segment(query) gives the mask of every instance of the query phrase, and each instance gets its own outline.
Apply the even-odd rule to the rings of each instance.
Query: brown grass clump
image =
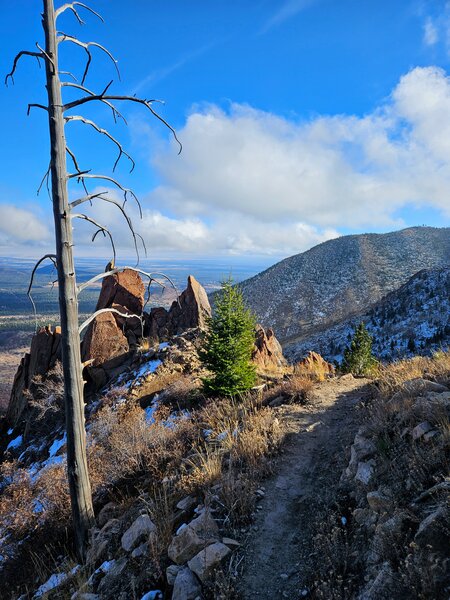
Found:
[[[433,379],[444,383],[449,381],[450,365],[450,351],[438,351],[431,357],[427,357],[417,356],[411,359],[398,361],[385,366],[379,366],[377,377],[379,388],[383,396],[389,396],[400,390],[405,382],[417,378],[422,378]]]

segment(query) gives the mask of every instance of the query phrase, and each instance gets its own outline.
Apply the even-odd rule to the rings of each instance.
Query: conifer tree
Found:
[[[208,328],[203,345],[199,352],[199,356],[204,366],[211,372],[211,376],[203,378],[203,390],[209,396],[233,396],[251,388],[256,383],[256,371],[251,359],[255,341],[255,317],[245,305],[241,291],[233,285],[231,279],[221,283],[222,288],[216,300],[214,315],[208,319]]]
[[[344,352],[344,358],[341,367],[344,372],[351,373],[360,376],[367,375],[374,368],[376,361],[372,353],[372,338],[366,328],[364,323],[360,323],[356,329],[350,344]]]

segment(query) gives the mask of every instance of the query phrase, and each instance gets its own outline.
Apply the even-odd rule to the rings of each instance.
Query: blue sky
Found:
[[[83,113],[119,137],[138,165],[130,176],[125,157],[116,172],[117,178],[139,194],[145,214],[141,223],[135,210],[132,215],[153,256],[288,256],[339,234],[392,230],[414,225],[450,226],[450,83],[447,72],[450,49],[450,5],[444,1],[324,0],[213,0],[133,0],[129,8],[120,0],[94,0],[89,4],[104,15],[105,25],[81,9],[86,24],[82,29],[69,12],[60,18],[59,28],[84,40],[95,40],[108,47],[119,62],[122,78],[118,82],[113,66],[99,53],[85,85],[97,91],[114,78],[113,92],[166,100],[166,105],[156,107],[177,130],[184,147],[180,157],[165,127],[136,107],[122,107],[130,126],[114,125],[107,110],[90,107]],[[0,254],[37,255],[52,244],[51,207],[45,190],[36,198],[36,189],[48,163],[48,135],[44,113],[38,110],[26,117],[26,102],[45,100],[43,74],[33,59],[24,59],[17,70],[14,86],[3,88],[0,97],[3,140],[0,150]],[[16,0],[1,8],[1,72],[7,73],[15,53],[42,40],[39,0]],[[115,157],[114,148],[78,123],[67,126],[69,142],[83,167],[109,174]],[[130,254],[130,240],[120,219],[109,207],[93,207],[93,216],[116,232],[120,252]],[[94,251],[89,244],[89,227],[77,225],[78,254],[109,254],[98,237]],[[81,73],[83,51],[62,46],[62,67]],[[80,192],[72,188],[72,198]]]

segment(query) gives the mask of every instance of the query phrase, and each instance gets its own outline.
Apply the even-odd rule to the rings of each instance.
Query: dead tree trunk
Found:
[[[78,329],[78,303],[73,250],[73,237],[68,196],[68,176],[66,164],[66,147],[61,86],[58,69],[58,48],[54,4],[53,0],[44,0],[43,26],[45,31],[46,75],[51,153],[50,171],[55,231],[60,313],[62,334],[62,357],[64,377],[67,442],[67,465],[76,547],[80,560],[84,557],[88,533],[94,522],[94,515],[91,490],[87,465],[82,368],[80,350],[80,339]]]
[[[109,237],[115,258],[115,247],[112,235],[108,229],[85,214],[74,214],[71,209],[89,202],[106,202],[115,206],[120,210],[132,235],[138,259],[137,239],[144,241],[134,228],[124,206],[130,196],[136,201],[142,217],[140,204],[133,191],[122,186],[119,181],[109,175],[93,174],[88,170],[81,170],[76,157],[66,144],[65,124],[71,122],[81,122],[107,138],[117,147],[118,154],[113,167],[113,172],[122,156],[128,157],[134,169],[134,161],[117,140],[106,130],[80,115],[67,115],[71,110],[90,102],[99,102],[111,110],[114,121],[123,117],[112,102],[117,101],[142,105],[171,131],[181,150],[181,145],[174,130],[153,108],[153,103],[160,101],[142,99],[135,96],[113,95],[108,93],[112,81],[98,95],[84,86],[92,59],[91,48],[95,48],[104,53],[112,60],[117,71],[116,61],[108,50],[96,42],[82,42],[77,38],[57,31],[56,20],[65,13],[72,12],[80,25],[84,23],[78,11],[82,9],[103,20],[101,16],[84,3],[75,0],[62,5],[55,11],[54,0],[43,0],[43,27],[45,34],[45,50],[36,44],[39,51],[22,50],[15,57],[11,72],[5,77],[5,83],[13,81],[18,63],[22,57],[32,57],[45,62],[48,105],[28,104],[28,115],[31,108],[38,108],[48,112],[51,149],[50,167],[41,183],[40,189],[50,173],[56,244],[56,254],[46,254],[37,262],[32,271],[28,294],[35,310],[31,294],[34,275],[39,265],[47,259],[56,264],[58,275],[59,303],[62,333],[62,355],[64,378],[67,443],[67,465],[76,548],[80,560],[84,559],[90,527],[95,523],[87,464],[82,369],[79,332],[100,312],[93,314],[79,329],[78,318],[78,294],[88,285],[119,270],[115,269],[106,274],[102,273],[77,287],[73,253],[72,219],[77,218],[85,220],[96,227],[92,242],[99,233]],[[58,45],[65,42],[73,44],[83,49],[87,56],[85,68],[80,84],[59,80],[62,73],[74,77],[70,72],[58,71]],[[124,194],[123,203],[107,196],[108,191],[89,193],[86,184],[90,180],[98,180],[114,186]],[[71,179],[82,184],[86,195],[69,203],[68,196],[68,184]],[[63,105],[62,89],[65,85],[86,95]],[[70,175],[67,170],[66,152],[72,160],[75,172]],[[152,282],[162,283],[152,275],[139,270],[149,278],[148,290]]]

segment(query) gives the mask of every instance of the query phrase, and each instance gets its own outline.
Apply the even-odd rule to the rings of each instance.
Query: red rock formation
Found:
[[[334,375],[335,371],[335,367],[331,364],[326,361],[321,355],[313,351],[309,351],[307,356],[302,360],[298,364],[298,366],[303,367],[309,370],[314,371],[319,371],[330,376]]]
[[[142,327],[140,318],[126,318],[114,312],[106,312],[97,316],[87,329],[82,344],[82,358],[83,362],[94,361],[88,368],[88,372],[96,388],[106,383],[112,372],[129,358],[130,351],[136,348],[138,338],[142,337]],[[122,314],[132,314],[141,317],[144,305],[145,288],[139,273],[130,269],[126,270],[104,278],[97,305],[96,310],[111,308]]]
[[[262,326],[258,324],[255,331],[255,348],[252,357],[253,362],[254,362],[259,370],[268,371],[276,370],[287,365],[287,362],[283,355],[281,346],[271,328],[265,330]]]
[[[211,314],[211,307],[205,289],[191,274],[188,278],[187,287],[181,294],[178,300],[173,302],[169,311],[160,307],[152,309],[149,319],[150,339],[166,340],[173,336],[184,332],[189,329],[194,328],[205,329],[207,319]]]
[[[61,328],[56,326],[54,331],[50,325],[36,332],[31,340],[30,352],[25,354],[21,361],[14,379],[11,395],[6,417],[9,423],[14,426],[18,423],[28,403],[27,392],[35,376],[39,375],[43,376],[54,367],[57,360],[60,359],[60,354]]]

